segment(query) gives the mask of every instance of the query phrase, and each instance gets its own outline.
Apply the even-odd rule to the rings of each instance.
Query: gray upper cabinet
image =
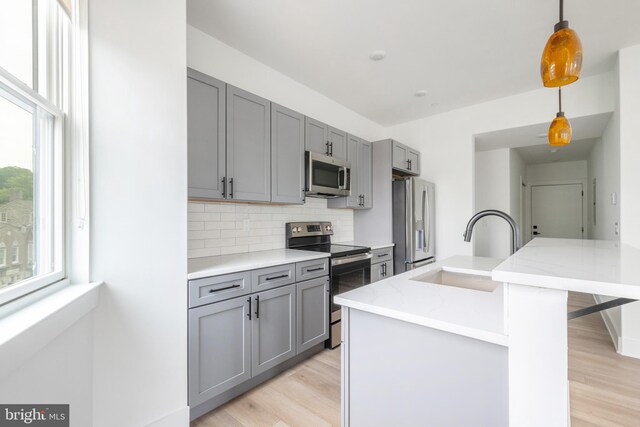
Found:
[[[305,117],[305,150],[327,155],[330,155],[329,147],[328,130],[328,126],[325,124],[309,117]]]
[[[227,134],[227,198],[242,201],[271,201],[271,181],[270,128],[271,124],[270,117],[271,107],[269,101],[255,95],[227,84],[226,130]]]
[[[253,300],[254,320],[252,324],[252,375],[255,376],[283,362],[296,354],[296,284],[261,292],[252,296]]]
[[[392,141],[392,165],[394,170],[402,172],[409,175],[420,175],[420,153],[417,151],[407,146],[396,141]]]
[[[189,405],[193,407],[251,378],[251,322],[249,318],[249,296],[243,296],[226,301],[207,305],[189,310]]]
[[[347,135],[347,159],[351,164],[351,196],[329,199],[328,206],[332,208],[342,208],[365,209],[372,208],[373,204],[372,197],[372,144],[352,135]]]
[[[297,284],[297,337],[296,341],[297,345],[297,352],[300,353],[324,341],[329,338],[329,279],[327,276],[302,282]]]
[[[271,110],[271,201],[279,203],[304,204],[304,153],[305,117],[301,114],[272,102]]]
[[[310,151],[344,160],[347,160],[347,134],[340,130],[327,125],[309,117],[305,117],[305,150]]]
[[[369,209],[373,207],[372,167],[372,147],[371,143],[362,141],[359,146],[358,157],[358,187],[359,191],[362,195],[362,201],[360,207],[364,209]]]
[[[420,153],[415,150],[411,149],[408,149],[407,153],[407,157],[409,166],[409,171],[417,175],[421,174],[420,173]]]
[[[330,154],[333,157],[343,160],[347,160],[347,134],[344,132],[330,126],[328,128],[328,135]]]
[[[225,167],[225,99],[226,87],[225,83],[192,69],[187,69],[188,107],[188,197],[193,198],[218,199],[224,198],[222,181],[226,174]]]

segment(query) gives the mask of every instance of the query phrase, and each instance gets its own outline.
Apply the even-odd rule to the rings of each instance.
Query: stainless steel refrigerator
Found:
[[[434,184],[415,178],[393,181],[393,240],[395,244],[394,251],[394,265],[396,274],[435,262],[435,188]]]

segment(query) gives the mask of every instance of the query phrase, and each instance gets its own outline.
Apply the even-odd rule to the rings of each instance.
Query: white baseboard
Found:
[[[147,425],[147,427],[189,427],[189,406],[184,406],[184,407],[172,412],[157,420]]]
[[[620,345],[617,350],[619,354],[626,356],[640,359],[640,340],[632,338],[624,337],[620,337]]]

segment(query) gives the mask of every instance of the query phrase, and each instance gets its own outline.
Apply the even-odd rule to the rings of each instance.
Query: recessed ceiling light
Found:
[[[374,61],[378,61],[382,60],[387,56],[387,52],[383,50],[376,50],[372,52],[371,52],[369,56],[370,59]]]
[[[544,138],[548,137],[548,133],[540,133],[535,136],[538,138]]]
[[[427,95],[428,93],[428,91],[424,89],[420,90],[419,90],[414,93],[414,96],[419,97],[423,97]]]

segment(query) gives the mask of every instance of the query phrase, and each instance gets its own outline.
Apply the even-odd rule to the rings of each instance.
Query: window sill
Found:
[[[69,285],[34,302],[0,319],[0,378],[4,377],[18,367],[26,360],[39,351],[61,333],[97,307],[101,282],[81,285]]]

